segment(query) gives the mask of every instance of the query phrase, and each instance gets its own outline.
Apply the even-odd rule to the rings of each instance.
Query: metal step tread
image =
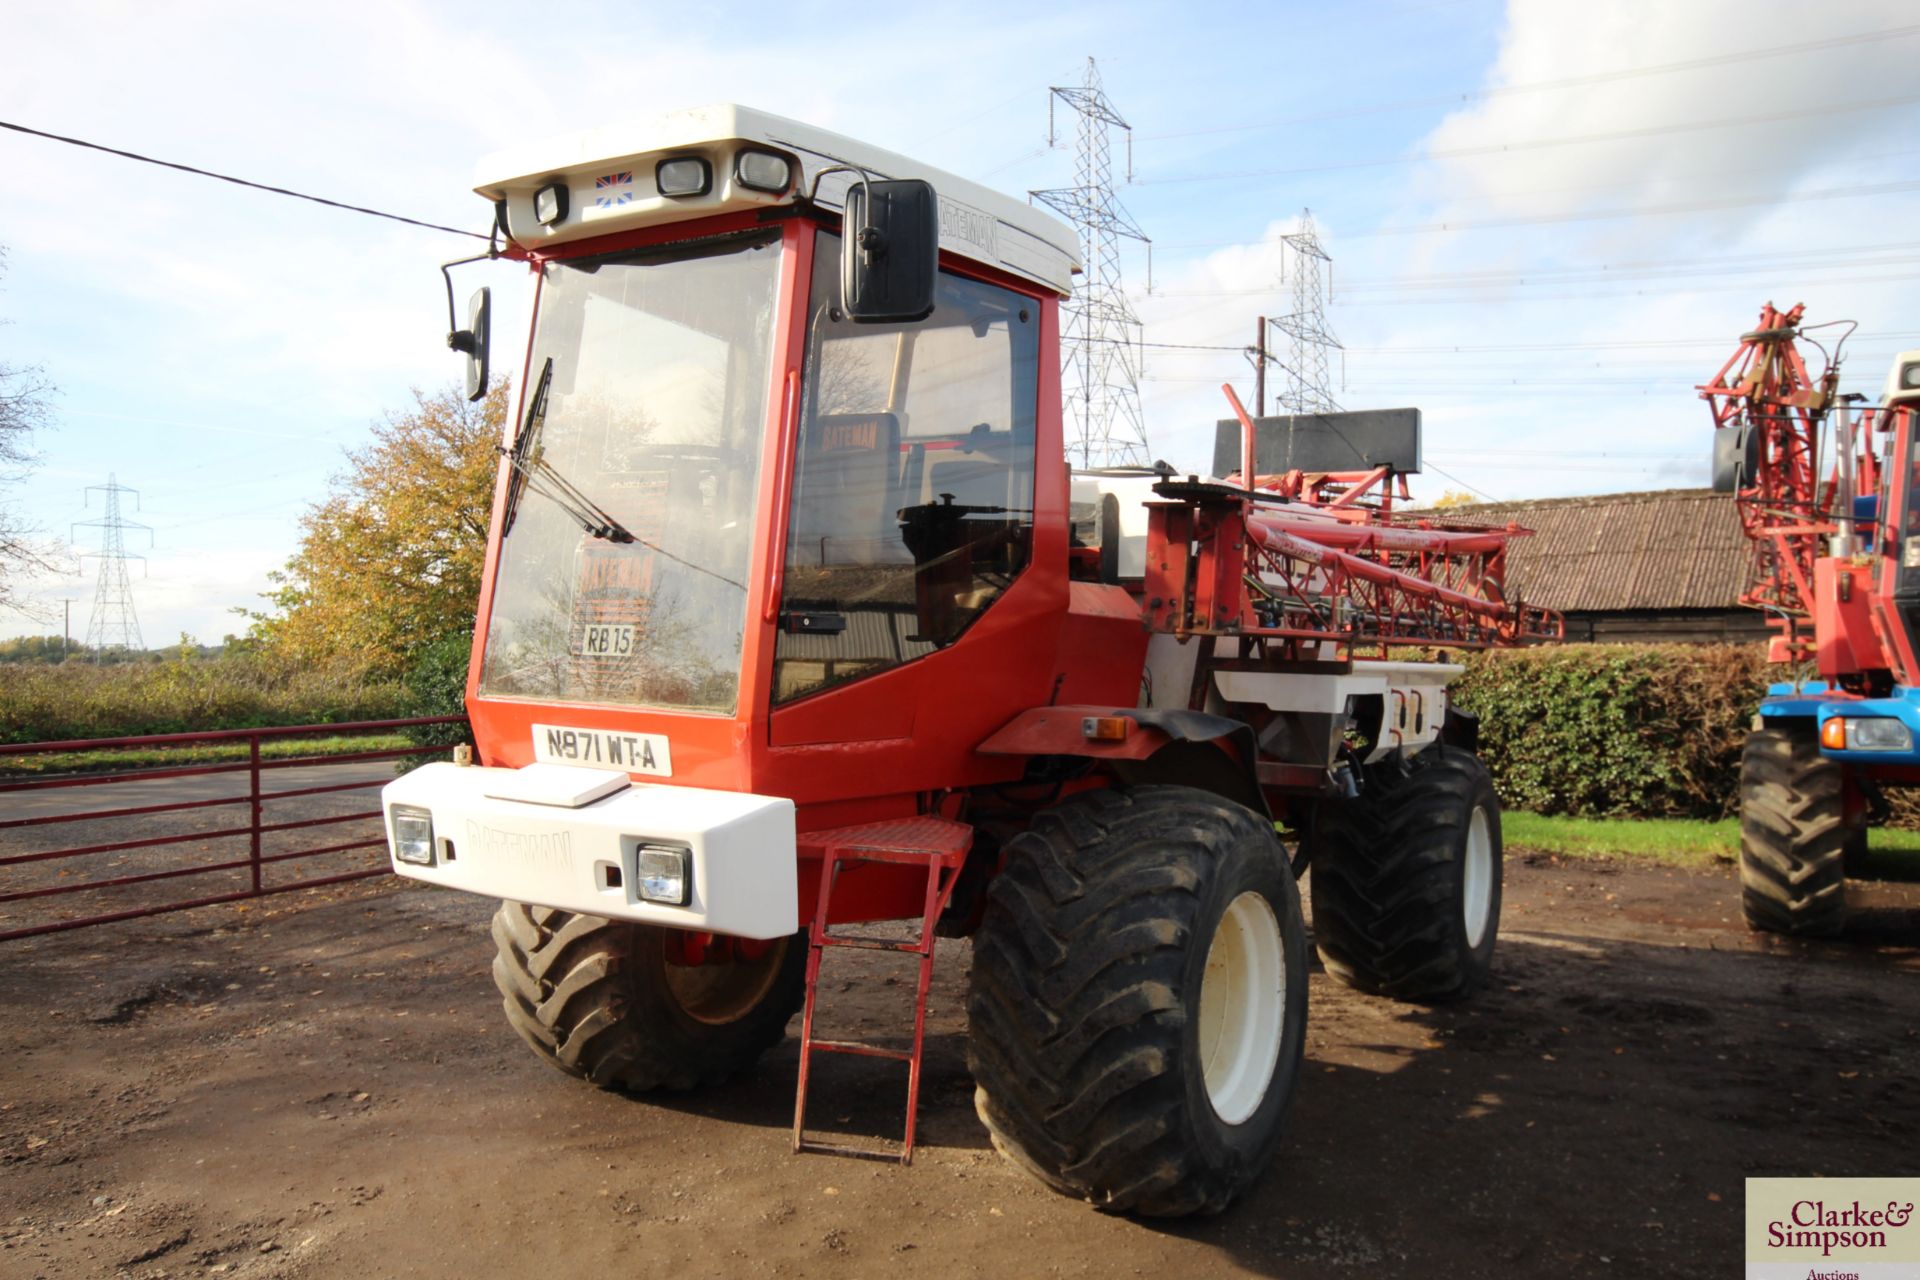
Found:
[[[869,1148],[847,1144],[823,1142],[811,1139],[802,1139],[795,1144],[793,1149],[796,1154],[821,1154],[841,1157],[907,1164],[911,1164],[910,1153],[903,1154],[900,1145],[889,1148]]]
[[[810,1042],[810,1050],[889,1059],[904,1062],[911,1062],[914,1054],[909,1050],[900,1050],[859,1042],[813,1038]]]
[[[912,939],[898,940],[859,935],[834,935],[829,933],[821,935],[813,944],[818,947],[845,947],[861,949],[882,950],[915,954],[926,954],[928,949],[924,941]]]
[[[824,858],[831,852],[840,862],[863,861],[923,864],[932,861],[951,868],[960,865],[972,843],[972,826],[926,815],[802,833],[799,838],[801,856]]]

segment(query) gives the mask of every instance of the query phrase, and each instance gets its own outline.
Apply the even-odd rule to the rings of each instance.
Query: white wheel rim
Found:
[[[1477,807],[1472,811],[1467,837],[1463,872],[1462,903],[1466,940],[1469,947],[1477,948],[1485,937],[1491,918],[1494,870],[1490,825],[1485,808]]]
[[[1228,1125],[1242,1124],[1255,1113],[1266,1096],[1279,1055],[1285,1017],[1286,964],[1281,930],[1273,908],[1262,895],[1248,890],[1228,905],[1210,944],[1200,990],[1199,1047],[1208,1099],[1219,1118]]]
[[[777,982],[791,940],[782,939],[772,944],[760,958],[751,961],[738,959],[687,966],[667,962],[663,966],[666,987],[683,1013],[695,1021],[714,1026],[725,1026],[739,1020],[756,1008]]]

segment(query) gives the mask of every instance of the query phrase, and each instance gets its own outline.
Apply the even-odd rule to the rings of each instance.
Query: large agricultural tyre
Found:
[[[1750,929],[1796,936],[1833,936],[1844,926],[1846,865],[1849,842],[1856,837],[1845,819],[1845,778],[1842,764],[1822,755],[1809,724],[1805,729],[1761,728],[1750,731],[1743,751],[1740,787],[1741,814],[1740,873],[1743,913]]]
[[[1465,997],[1487,980],[1497,937],[1502,895],[1502,847],[1499,804],[1486,768],[1468,751],[1436,744],[1410,758],[1391,758],[1368,768],[1357,797],[1321,803],[1316,809],[1310,867],[1315,942],[1327,971],[1345,984],[1366,992],[1410,1001],[1437,1002]]]
[[[975,940],[970,995],[969,1066],[976,1083],[976,1108],[998,1150],[1053,1189],[1111,1211],[1162,1217],[1221,1211],[1266,1169],[1278,1145],[1304,1046],[1307,991],[1305,934],[1295,882],[1270,822],[1220,796],[1186,787],[1144,786],[1083,793],[1037,816],[1031,828],[1011,840]]]
[[[495,914],[491,931],[497,950],[492,970],[509,1024],[543,1060],[560,1070],[607,1089],[634,1092],[687,1089],[717,1083],[749,1065],[784,1036],[786,1026],[803,1001],[806,952],[804,933],[770,943],[759,957],[688,966],[668,962],[671,930],[505,901]]]

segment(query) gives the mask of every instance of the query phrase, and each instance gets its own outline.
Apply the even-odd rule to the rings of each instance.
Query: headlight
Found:
[[[791,164],[786,157],[762,151],[746,150],[738,154],[735,170],[736,177],[740,184],[755,190],[774,193],[784,192],[791,181]]]
[[[427,810],[410,806],[395,805],[390,812],[395,856],[399,861],[415,865],[429,866],[435,863],[434,836],[431,813]]]
[[[1900,720],[1882,717],[1861,718],[1847,717],[1845,723],[1847,749],[1853,750],[1888,751],[1909,751],[1912,747],[1912,736],[1907,726]]]
[[[636,881],[639,897],[645,901],[684,906],[690,901],[690,873],[689,856],[686,850],[675,848],[643,844],[636,849]]]

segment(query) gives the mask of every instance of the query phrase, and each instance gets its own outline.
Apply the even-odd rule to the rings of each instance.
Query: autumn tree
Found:
[[[20,512],[7,500],[6,490],[19,486],[35,456],[30,442],[33,431],[46,425],[48,415],[47,398],[51,388],[39,368],[14,366],[0,359],[0,610],[24,608],[17,589],[22,578],[50,569],[48,548],[35,542],[34,533]],[[0,248],[0,266],[4,266],[5,250]]]
[[[471,630],[481,579],[497,454],[508,407],[507,386],[498,384],[481,402],[470,403],[453,389],[430,395],[416,391],[413,411],[389,417],[375,428],[372,443],[349,454],[349,468],[332,480],[328,496],[303,516],[299,549],[273,577],[272,610],[255,617],[254,638],[278,657],[305,665],[350,666],[378,675],[402,674],[432,647]]]
[[[1439,510],[1478,504],[1482,500],[1471,493],[1459,490],[1447,489],[1431,505],[1432,509]]]

